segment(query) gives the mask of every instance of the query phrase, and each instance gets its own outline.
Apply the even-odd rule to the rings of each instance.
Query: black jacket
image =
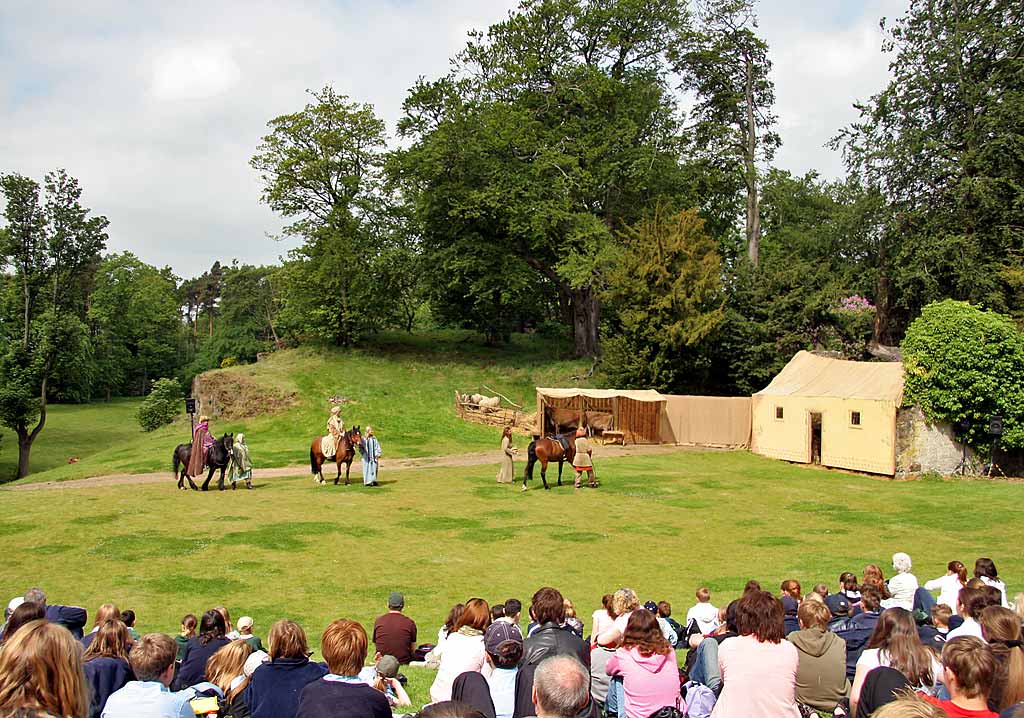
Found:
[[[520,666],[535,665],[550,656],[566,654],[574,655],[589,671],[590,663],[590,653],[588,645],[570,629],[550,622],[544,624],[525,639],[524,644],[524,651]]]

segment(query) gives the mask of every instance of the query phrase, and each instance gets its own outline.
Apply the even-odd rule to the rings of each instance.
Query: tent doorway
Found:
[[[822,452],[822,414],[818,412],[810,412],[810,452],[809,463],[820,465]]]

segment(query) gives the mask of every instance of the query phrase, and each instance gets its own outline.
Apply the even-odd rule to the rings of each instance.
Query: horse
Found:
[[[335,456],[325,456],[321,450],[321,436],[315,437],[311,444],[310,453],[311,470],[314,477],[314,482],[321,485],[326,483],[322,473],[322,466],[328,461],[334,460],[337,465],[337,474],[334,481],[334,485],[338,485],[341,474],[341,466],[343,462],[346,466],[345,477],[345,486],[350,485],[349,477],[351,465],[355,455],[355,447],[362,444],[362,438],[359,426],[354,426],[342,435],[337,444]]]
[[[546,480],[546,471],[549,461],[558,461],[558,478],[557,485],[561,486],[562,471],[564,462],[572,463],[575,456],[575,435],[560,435],[553,438],[542,438],[532,441],[528,446],[528,456],[523,478],[523,491],[527,488],[526,481],[533,479],[533,465],[540,460],[541,468],[541,473],[544,489],[549,490],[550,488]],[[565,438],[568,443],[568,451],[564,448],[560,439]]]
[[[225,434],[207,451],[207,460],[208,474],[202,485],[202,490],[207,491],[215,469],[221,469],[218,484],[218,489],[224,491],[224,474],[232,459],[233,434]],[[184,490],[184,480],[187,479],[192,490],[199,489],[187,473],[192,449],[192,443],[178,445],[174,451],[173,458],[173,468],[174,474],[178,481],[178,488]]]

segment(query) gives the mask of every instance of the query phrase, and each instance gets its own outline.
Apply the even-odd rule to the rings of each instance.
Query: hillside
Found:
[[[328,397],[342,396],[351,400],[342,407],[346,424],[372,425],[381,441],[385,458],[416,457],[462,453],[497,446],[499,433],[493,428],[464,423],[453,411],[453,391],[477,390],[484,384],[531,409],[536,385],[573,385],[572,376],[585,373],[589,362],[568,359],[566,346],[537,336],[516,335],[508,346],[484,347],[475,336],[464,332],[445,332],[426,335],[385,334],[352,351],[303,348],[278,352],[256,364],[218,370],[215,374],[242,377],[247,386],[263,387],[270,397],[295,396],[282,410],[262,406],[252,393],[245,399],[251,415],[215,420],[212,427],[218,436],[224,432],[245,432],[256,466],[273,467],[308,463],[309,442],[323,429],[329,409]],[[33,453],[33,473],[26,481],[51,481],[118,473],[136,473],[169,470],[174,446],[189,440],[190,426],[186,415],[174,424],[147,435],[139,430],[134,417],[137,400],[77,406],[55,406]],[[0,470],[11,476],[17,452],[13,434],[6,431],[0,447]],[[67,465],[70,456],[80,456],[81,462]]]

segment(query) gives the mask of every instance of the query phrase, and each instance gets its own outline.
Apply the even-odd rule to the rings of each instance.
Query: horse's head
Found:
[[[349,430],[348,435],[353,444],[357,445],[361,445],[362,441],[362,436],[360,427],[356,425]]]
[[[231,453],[233,446],[233,433],[227,433],[223,435],[221,440],[222,446],[226,452]]]

